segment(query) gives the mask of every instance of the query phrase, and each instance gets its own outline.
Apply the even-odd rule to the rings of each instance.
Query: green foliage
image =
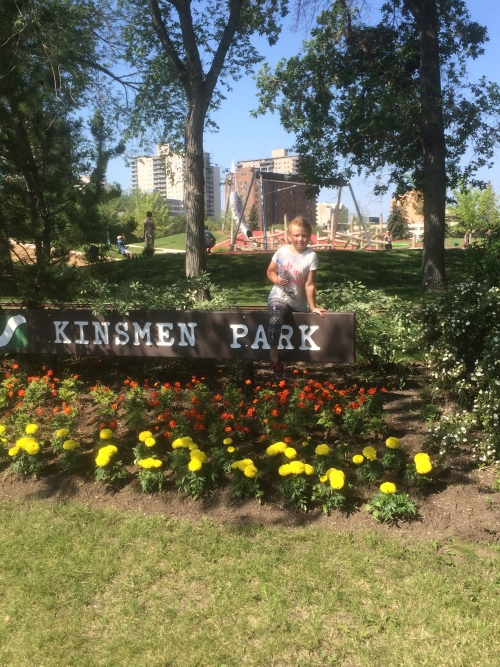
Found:
[[[260,222],[259,215],[256,208],[255,204],[253,204],[250,210],[247,221],[248,227],[251,231],[257,231],[260,227]]]
[[[410,230],[408,220],[402,207],[395,205],[392,209],[387,221],[387,228],[394,239],[407,239],[410,235]]]
[[[436,296],[433,302],[421,306],[414,314],[414,318],[419,327],[417,341],[424,351],[429,370],[428,394],[434,397],[434,401],[441,399],[456,407],[444,411],[439,421],[434,423],[429,433],[429,444],[442,453],[471,441],[475,457],[482,462],[500,458],[499,424],[500,404],[500,370],[497,362],[500,357],[500,289],[485,282],[470,281],[456,285],[450,285],[446,291]]]
[[[262,489],[259,484],[257,476],[250,478],[245,476],[244,472],[238,469],[232,469],[232,476],[230,486],[230,494],[231,498],[242,499],[248,497],[250,498],[255,497],[260,501],[264,494]]]
[[[378,369],[384,369],[389,364],[401,362],[413,347],[414,329],[410,321],[408,307],[399,297],[389,297],[380,290],[369,290],[358,281],[346,281],[317,291],[318,304],[333,312],[354,312],[356,316],[356,349],[366,363]]]
[[[324,513],[327,514],[332,510],[339,509],[345,506],[346,502],[346,496],[339,491],[334,489],[328,484],[323,483],[319,483],[312,486],[311,501],[320,505]]]
[[[279,62],[274,71],[266,64],[259,73],[260,104],[258,112],[277,111],[285,129],[296,134],[296,151],[309,157],[301,163],[301,172],[308,182],[328,186],[349,178],[360,171],[370,174],[385,174],[374,189],[378,194],[387,190],[389,182],[395,184],[400,195],[413,188],[423,192],[423,164],[421,110],[424,87],[420,86],[420,26],[402,0],[383,4],[380,8],[380,23],[365,22],[361,11],[340,0],[335,0],[327,10],[320,13],[310,41],[305,43],[300,55]],[[479,55],[486,40],[486,29],[471,20],[465,4],[459,0],[436,0],[437,30],[441,62],[443,92],[442,97],[447,164],[448,184],[455,188],[461,178],[467,178],[492,157],[499,134],[498,128],[491,135],[488,120],[489,113],[499,113],[498,86],[483,79],[478,83],[469,83],[466,77],[466,61]],[[466,166],[460,161],[472,144],[475,148]]]
[[[480,190],[479,188],[463,186],[461,189],[453,191],[453,195],[457,203],[449,208],[449,212],[456,218],[458,225],[455,229],[459,234],[472,233],[481,238],[485,238],[488,230],[498,230],[500,223],[500,207],[498,198],[491,184],[489,182],[484,190]]]
[[[399,521],[409,521],[418,517],[417,504],[405,493],[393,493],[387,494],[379,491],[365,507],[366,510],[370,512],[379,522],[396,523]]]
[[[384,472],[384,469],[380,461],[366,459],[363,463],[357,466],[355,472],[356,476],[361,483],[366,484],[375,484],[382,476]]]
[[[119,486],[122,481],[129,477],[129,472],[120,459],[116,461],[111,461],[107,466],[101,467],[96,467],[95,474],[95,481],[104,483],[110,486]]]
[[[230,306],[230,295],[229,290],[219,288],[212,283],[208,274],[200,273],[197,277],[181,278],[167,290],[132,281],[127,281],[117,284],[90,278],[81,289],[80,295],[91,303],[93,312],[97,314],[102,314],[111,307],[121,313],[125,314],[134,309],[183,310],[195,309],[204,310],[224,310]],[[200,300],[200,293],[210,293],[210,300]]]
[[[29,454],[22,450],[12,458],[12,462],[8,471],[13,473],[28,477],[33,476],[38,477],[45,470],[47,463],[42,453],[34,455]]]
[[[306,478],[300,475],[291,475],[286,477],[278,485],[278,489],[284,498],[300,509],[307,511],[308,507],[308,502],[311,491],[310,486]]]
[[[157,490],[161,490],[165,481],[165,477],[163,471],[160,469],[141,469],[138,475],[139,482],[144,493],[151,493]]]

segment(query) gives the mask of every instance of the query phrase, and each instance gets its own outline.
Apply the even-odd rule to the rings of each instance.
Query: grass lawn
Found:
[[[285,529],[277,527],[240,527],[202,522],[191,523],[73,505],[34,500],[23,506],[11,500],[0,508],[1,600],[0,663],[12,667],[96,666],[179,667],[327,667],[378,667],[392,664],[401,667],[461,667],[498,664],[500,638],[499,547],[471,546],[457,542],[406,543],[403,539],[376,532],[334,533],[327,529]]]
[[[318,288],[326,288],[333,282],[345,280],[360,281],[370,289],[381,289],[390,295],[397,295],[410,301],[419,299],[421,251],[399,250],[391,252],[366,252],[320,251],[319,256],[320,267],[317,277]],[[236,302],[240,304],[265,304],[271,285],[265,275],[272,253],[236,254],[215,253],[207,258],[207,270],[215,284],[228,288],[234,293]],[[138,258],[132,261],[116,263],[102,268],[103,276],[114,282],[130,279],[166,288],[184,274],[185,255],[165,254],[146,259]],[[465,259],[465,252],[450,250],[446,254],[448,276],[458,279]]]

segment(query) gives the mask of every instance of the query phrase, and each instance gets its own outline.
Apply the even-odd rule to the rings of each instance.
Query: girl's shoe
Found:
[[[271,367],[273,371],[276,378],[280,380],[285,378],[285,371],[281,358],[279,357],[277,362],[271,362]]]

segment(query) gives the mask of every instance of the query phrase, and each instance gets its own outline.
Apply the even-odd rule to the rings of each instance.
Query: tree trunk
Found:
[[[421,275],[421,287],[424,291],[436,284],[443,283],[445,279],[445,252],[444,248],[446,193],[447,183],[445,157],[446,151],[442,106],[441,79],[437,23],[436,0],[404,0],[405,4],[416,19],[419,31],[421,57],[419,72],[420,80],[421,124],[421,134],[423,154],[424,236],[424,244]]]
[[[186,167],[185,182],[186,230],[186,273],[188,277],[197,275],[206,268],[206,261],[204,241],[204,222],[205,218],[204,201],[205,172],[204,165],[203,138],[204,121],[205,115],[203,102],[191,104],[185,128],[185,163]]]

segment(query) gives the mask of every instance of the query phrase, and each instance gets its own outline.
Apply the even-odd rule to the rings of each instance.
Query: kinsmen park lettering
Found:
[[[71,322],[67,320],[62,321],[54,320],[54,344],[101,345],[110,345],[110,336],[113,345],[126,345],[131,344],[138,347],[142,343],[149,346],[168,347],[176,344],[181,347],[196,346],[196,332],[197,322],[146,322],[142,324],[134,321],[128,322],[116,322],[113,327],[109,321],[93,321],[75,320]],[[312,337],[320,326],[299,325],[301,343],[298,350],[321,350]],[[243,324],[228,324],[231,331],[232,341],[228,347],[235,349],[243,347],[241,340],[248,340],[248,327]],[[264,327],[260,323],[250,345],[253,350],[269,348]],[[289,325],[283,325],[280,349],[292,350],[296,348],[292,343],[293,327]]]

